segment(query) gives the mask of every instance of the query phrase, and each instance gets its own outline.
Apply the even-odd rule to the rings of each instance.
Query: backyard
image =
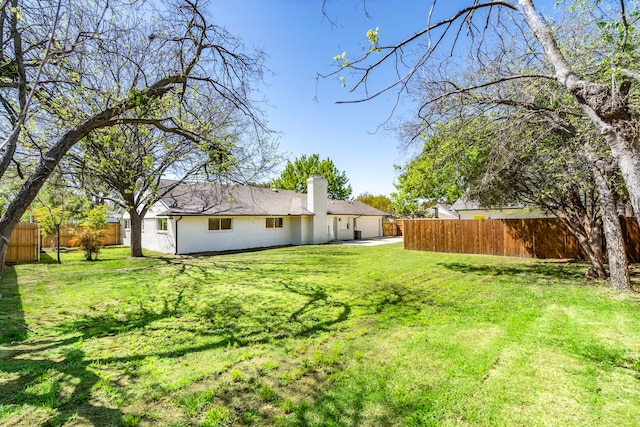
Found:
[[[63,253],[62,264],[46,263],[6,267],[0,286],[0,425],[17,426],[221,426],[225,425],[288,426],[400,426],[543,425],[548,426],[637,425],[640,413],[640,297],[610,292],[605,283],[584,279],[585,264],[567,262],[406,251],[398,244],[370,247],[332,245],[292,247],[238,254],[173,257],[149,253],[146,258],[128,259],[128,247],[103,248],[98,261],[86,262],[81,253]]]

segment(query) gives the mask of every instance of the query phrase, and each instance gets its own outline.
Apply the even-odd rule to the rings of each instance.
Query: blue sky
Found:
[[[393,98],[388,96],[366,103],[339,105],[335,101],[357,99],[347,91],[349,82],[347,75],[347,89],[343,88],[337,78],[332,78],[316,81],[316,73],[328,73],[335,69],[333,57],[343,51],[354,54],[359,53],[362,46],[367,46],[366,31],[378,27],[383,40],[398,40],[411,34],[426,23],[429,2],[405,0],[396,2],[369,0],[367,4],[368,18],[359,0],[327,1],[327,11],[340,25],[334,26],[324,18],[322,12],[322,0],[212,0],[211,10],[215,23],[224,26],[233,34],[241,38],[248,47],[262,48],[268,56],[266,65],[275,74],[266,76],[266,87],[261,88],[261,93],[269,104],[265,109],[270,128],[281,132],[280,149],[292,159],[304,154],[318,153],[322,158],[330,157],[338,169],[346,172],[352,186],[354,197],[365,192],[387,195],[395,190],[393,183],[396,175],[392,165],[405,163],[406,157],[398,149],[398,141],[394,133],[377,128],[389,117],[393,104]]]
[[[215,23],[225,27],[248,46],[263,49],[267,55],[266,65],[275,74],[266,76],[266,86],[261,88],[261,94],[269,104],[265,109],[269,127],[281,133],[279,149],[291,158],[318,153],[322,159],[329,157],[340,171],[345,171],[353,188],[353,197],[365,192],[388,195],[396,189],[393,185],[396,175],[393,165],[406,163],[409,155],[398,149],[399,143],[395,133],[379,128],[388,119],[395,101],[393,95],[383,95],[372,101],[354,104],[336,104],[336,101],[354,100],[360,97],[349,93],[350,82],[348,74],[346,90],[336,78],[316,80],[317,73],[328,73],[335,70],[334,56],[344,51],[354,56],[364,47],[368,48],[366,31],[378,27],[381,44],[389,44],[402,40],[426,26],[431,0],[366,0],[366,14],[361,0],[326,0],[328,15],[339,24],[334,26],[322,15],[322,0],[211,0],[211,11]],[[438,10],[446,15],[467,2],[450,1],[438,3]],[[396,121],[411,114],[411,104],[400,106]],[[548,5],[552,0],[535,2]],[[386,83],[392,82],[392,76],[387,76]]]

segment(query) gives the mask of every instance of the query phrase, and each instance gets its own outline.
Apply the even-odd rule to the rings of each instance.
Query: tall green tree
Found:
[[[472,182],[482,171],[487,160],[488,153],[484,143],[490,136],[490,118],[477,118],[468,122],[454,121],[449,123],[436,125],[431,133],[427,134],[422,138],[423,144],[421,152],[409,161],[406,165],[397,167],[400,173],[395,184],[397,191],[394,198],[398,200],[419,200],[432,202],[453,203],[467,192]]]
[[[593,266],[594,272],[602,279],[607,278],[602,241],[603,222],[607,243],[612,286],[621,289],[630,287],[624,245],[620,243],[621,231],[619,222],[615,178],[611,168],[598,156],[598,168],[591,158],[602,153],[602,149],[583,140],[598,140],[597,136],[590,135],[589,127],[575,118],[573,123],[565,121],[559,116],[554,119],[558,124],[564,122],[563,126],[551,126],[534,114],[525,119],[514,111],[511,116],[486,120],[481,132],[477,132],[479,120],[442,127],[424,145],[420,155],[408,163],[400,177],[400,194],[418,199],[433,199],[444,188],[452,189],[488,207],[522,204],[538,208],[561,219],[576,237]],[[441,175],[441,170],[452,171],[457,173]],[[591,147],[592,152],[586,153],[583,147]],[[502,125],[501,120],[509,121],[509,126]],[[468,153],[481,154],[467,157]],[[552,113],[545,110],[545,116]]]
[[[321,160],[318,154],[314,154],[310,156],[303,155],[292,162],[289,160],[283,171],[278,178],[274,179],[271,184],[271,188],[293,190],[302,193],[307,193],[307,179],[312,176],[318,175],[324,178],[328,181],[328,198],[336,200],[346,200],[350,198],[352,191],[351,186],[345,172],[337,169],[332,160],[328,158]]]
[[[359,195],[354,199],[384,212],[390,213],[393,209],[391,200],[388,196],[384,195],[374,195],[367,192]]]

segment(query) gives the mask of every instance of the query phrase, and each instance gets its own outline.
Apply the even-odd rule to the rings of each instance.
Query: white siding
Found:
[[[333,215],[329,215],[327,219],[327,224],[328,240],[337,240],[341,241],[354,239],[353,217],[345,216]]]
[[[361,231],[363,239],[382,236],[382,217],[371,217],[345,216],[321,214],[300,216],[283,216],[283,228],[266,228],[266,216],[225,216],[232,219],[232,230],[208,230],[210,216],[157,217],[159,213],[166,212],[166,206],[159,202],[150,209],[143,221],[142,248],[165,253],[175,253],[182,254],[204,252],[210,252],[290,245],[303,245],[334,240],[354,240],[354,229]],[[122,240],[124,245],[130,245],[130,230],[122,227]],[[167,230],[158,230],[158,218],[167,218]],[[175,248],[176,232],[178,237],[178,249]],[[320,229],[327,238],[319,238]],[[124,214],[123,219],[129,219],[129,214]],[[321,222],[325,226],[318,226]],[[274,218],[279,216],[268,216]]]
[[[365,238],[382,237],[382,216],[350,216],[330,215],[328,218],[328,231],[330,240],[353,240],[355,236],[354,230],[361,231],[361,238]]]
[[[356,230],[362,231],[362,238],[382,237],[382,217],[374,216],[376,217],[358,217],[356,220]]]
[[[158,222],[156,217],[149,218],[148,216],[143,220],[144,224],[142,234],[142,248],[164,253],[175,253],[175,222],[171,220],[168,220],[168,231],[158,230]]]
[[[537,210],[533,210],[526,208],[520,208],[518,209],[489,209],[465,210],[459,211],[460,220],[487,219],[510,219],[533,218],[545,218],[549,216]],[[483,218],[473,218],[475,217],[485,217]]]
[[[302,245],[313,244],[313,224],[314,216],[293,216],[288,218],[291,225],[290,229],[291,237],[291,245]]]
[[[298,244],[299,237],[294,244],[294,233],[291,228],[302,228],[304,221],[298,221],[298,225],[289,217],[283,217],[283,228],[265,228],[266,217],[239,217],[229,216],[232,220],[232,230],[208,230],[208,217],[183,217],[178,224],[179,245],[178,252],[182,254],[215,251],[221,251]]]
[[[163,253],[175,253],[175,223],[171,219],[167,219],[167,230],[158,230],[158,217],[155,215],[167,209],[159,203],[150,208],[142,222],[142,232],[141,237],[143,249],[151,250]],[[126,229],[122,223],[122,241],[123,245],[130,246],[131,242],[131,233],[130,229]],[[123,222],[130,219],[129,213],[123,213]]]
[[[121,224],[121,236],[122,244],[126,246],[130,246],[131,242],[130,235],[130,229],[126,228],[125,229],[124,219]]]

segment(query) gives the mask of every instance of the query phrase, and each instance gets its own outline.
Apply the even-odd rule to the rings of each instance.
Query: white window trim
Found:
[[[168,218],[156,218],[156,221],[157,233],[162,234],[167,234],[168,232]],[[165,229],[160,228],[160,225],[163,220],[167,228]]]

